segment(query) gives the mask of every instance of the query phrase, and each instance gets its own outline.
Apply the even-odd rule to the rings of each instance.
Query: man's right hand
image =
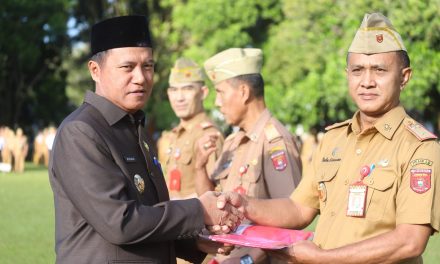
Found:
[[[226,193],[221,193],[217,194],[217,208],[221,210],[231,207],[238,211],[242,218],[243,219],[246,217],[245,212],[246,214],[247,197],[241,195],[235,192],[224,192]],[[226,226],[222,225],[215,224],[211,226],[207,226],[207,229],[212,233],[216,234],[229,233],[227,232],[232,231],[236,228],[228,230]]]
[[[227,205],[231,205],[237,209],[246,217],[246,211],[248,203],[248,197],[244,195],[242,195],[236,192],[224,192],[219,195],[217,199],[217,204],[220,210],[221,209]]]
[[[242,211],[239,210],[229,203],[222,203],[227,201],[223,199],[217,200],[221,194],[216,192],[212,192],[207,192],[200,196],[199,199],[204,209],[204,217],[205,223],[208,227],[212,226],[216,227],[209,230],[217,234],[222,233],[227,233],[235,229],[241,222],[244,218]]]

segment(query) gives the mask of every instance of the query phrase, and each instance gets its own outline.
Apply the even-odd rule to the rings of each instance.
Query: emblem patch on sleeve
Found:
[[[287,158],[284,149],[280,149],[282,150],[276,150],[271,152],[271,157],[272,163],[274,167],[277,171],[283,171],[287,166]]]
[[[410,186],[413,191],[420,194],[424,193],[430,189],[431,187],[431,169],[411,169],[410,171],[411,175],[410,180]]]

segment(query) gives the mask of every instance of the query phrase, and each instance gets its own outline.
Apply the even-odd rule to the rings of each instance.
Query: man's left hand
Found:
[[[324,251],[318,247],[311,241],[304,240],[306,241],[300,241],[291,246],[290,247],[278,250],[266,250],[267,253],[272,256],[288,263],[315,263],[316,260],[321,258],[320,256]]]
[[[197,239],[197,246],[200,251],[210,254],[216,254],[229,255],[230,253],[234,248],[234,246],[230,244],[216,242],[209,240],[201,238],[202,239]]]

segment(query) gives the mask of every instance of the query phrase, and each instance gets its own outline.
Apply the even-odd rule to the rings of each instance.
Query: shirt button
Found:
[[[344,182],[345,185],[348,185],[349,182],[348,179],[345,179]]]
[[[361,149],[357,149],[356,152],[357,155],[359,155],[363,152],[362,151]]]

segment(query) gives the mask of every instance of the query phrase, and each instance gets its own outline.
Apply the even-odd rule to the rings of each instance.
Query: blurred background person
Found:
[[[44,134],[45,130],[40,130],[34,139],[33,146],[33,150],[32,161],[34,165],[46,164],[45,161],[45,152],[47,152],[47,148],[45,142]]]
[[[176,60],[169,77],[169,86],[167,93],[171,106],[174,112],[179,119],[179,124],[166,134],[167,138],[168,146],[166,153],[165,173],[170,194],[170,199],[177,199],[194,197],[203,193],[197,193],[195,183],[195,162],[197,158],[197,140],[208,134],[218,134],[215,143],[216,151],[210,154],[206,165],[206,169],[211,172],[217,158],[221,151],[223,143],[223,137],[220,131],[208,116],[204,108],[203,103],[209,92],[208,88],[205,84],[205,80],[202,68],[197,65],[194,61],[186,58],[180,58]]]
[[[320,139],[322,139],[323,133],[319,131],[317,127],[312,127],[309,132],[310,133],[305,133],[301,136],[302,140],[301,151],[301,157],[303,173],[304,175],[310,167],[313,155],[318,146],[320,142]]]
[[[27,136],[23,135],[23,131],[21,128],[17,128],[12,143],[12,152],[14,164],[13,166],[13,170],[20,173],[24,171],[25,164],[25,160],[28,153],[29,146],[27,140]]]
[[[13,164],[13,153],[12,155],[13,147],[14,135],[14,131],[9,128],[9,127],[6,126],[2,128],[2,132],[1,132],[3,140],[2,151],[1,150],[2,164],[2,171],[6,172],[10,172],[12,170]]]

